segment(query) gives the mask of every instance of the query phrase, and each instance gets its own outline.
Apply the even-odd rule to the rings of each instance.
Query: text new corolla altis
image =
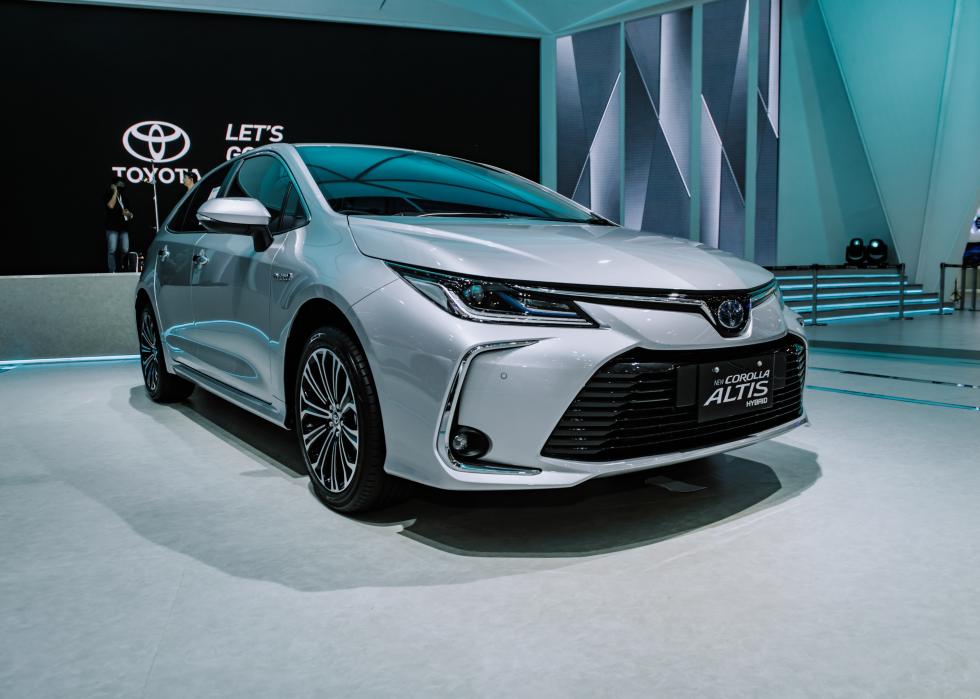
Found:
[[[447,489],[521,489],[571,486],[593,477],[645,469],[736,448],[782,433],[806,421],[802,400],[806,344],[798,317],[784,306],[771,274],[758,266],[688,240],[623,229],[541,186],[496,168],[431,153],[362,146],[276,144],[224,163],[204,177],[169,216],[149,251],[135,302],[143,371],[149,396],[161,402],[186,398],[195,384],[296,433],[317,496],[337,510],[354,511],[381,505],[405,478]]]

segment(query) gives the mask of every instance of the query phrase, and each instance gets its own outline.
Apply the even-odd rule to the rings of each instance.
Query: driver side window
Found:
[[[201,205],[218,194],[221,187],[230,170],[232,163],[228,162],[208,174],[202,179],[180,207],[172,216],[168,226],[172,232],[202,233],[206,230],[199,222],[196,217],[196,212]]]
[[[278,158],[268,155],[256,155],[245,160],[242,164],[228,188],[225,196],[255,198],[266,207],[270,214],[270,232],[274,235],[306,224],[306,217],[295,188],[287,170]]]

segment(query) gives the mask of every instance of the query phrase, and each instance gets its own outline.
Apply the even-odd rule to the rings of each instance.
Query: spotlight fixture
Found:
[[[845,260],[847,265],[866,266],[866,249],[862,238],[853,238],[846,247],[845,252]]]
[[[883,266],[887,263],[888,255],[888,247],[886,243],[880,239],[871,239],[866,249],[866,259],[868,264]]]

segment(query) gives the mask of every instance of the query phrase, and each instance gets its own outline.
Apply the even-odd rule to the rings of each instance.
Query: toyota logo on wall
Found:
[[[156,121],[150,120],[134,124],[127,129],[122,138],[122,143],[125,149],[135,158],[152,163],[165,163],[174,161],[185,155],[190,150],[190,138],[184,130],[175,124],[163,121]]]

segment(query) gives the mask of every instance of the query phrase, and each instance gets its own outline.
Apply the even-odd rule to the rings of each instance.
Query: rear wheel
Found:
[[[366,358],[359,345],[345,332],[337,328],[323,327],[314,331],[306,342],[295,377],[294,403],[295,429],[315,493],[328,506],[341,512],[356,512],[380,507],[396,498],[403,490],[404,482],[384,472],[385,449],[383,428],[377,394]]]
[[[140,311],[138,317],[138,328],[141,366],[146,390],[153,401],[165,403],[182,400],[188,397],[194,389],[194,384],[168,372],[163,359],[163,350],[156,320],[151,307],[147,302]]]

